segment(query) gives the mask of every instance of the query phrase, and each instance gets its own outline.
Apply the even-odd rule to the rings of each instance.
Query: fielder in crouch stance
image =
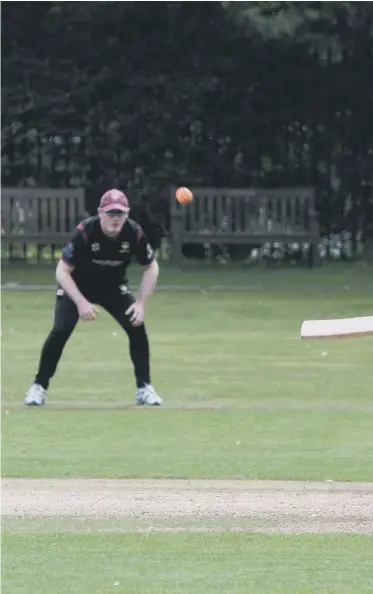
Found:
[[[149,345],[144,320],[145,303],[155,288],[158,279],[159,269],[153,250],[139,225],[129,218],[129,206],[127,197],[119,190],[113,189],[106,192],[101,198],[97,216],[86,219],[78,225],[71,240],[65,247],[56,270],[56,277],[58,284],[53,327],[43,346],[38,369],[34,382],[26,395],[25,404],[29,406],[41,406],[45,404],[49,383],[55,372],[64,348],[77,323],[79,318],[86,321],[94,320],[97,312],[96,304],[101,305],[120,325],[129,336],[130,354],[134,368],[137,387],[137,404],[153,406],[162,404],[162,400],[156,393],[150,382]],[[126,270],[133,255],[138,262],[146,267],[138,296],[136,300],[127,288]]]

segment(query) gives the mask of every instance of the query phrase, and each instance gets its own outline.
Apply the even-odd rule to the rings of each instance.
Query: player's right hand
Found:
[[[97,307],[95,305],[84,299],[84,300],[80,301],[77,306],[79,315],[82,320],[87,321],[91,321],[95,319],[96,315],[99,311]]]

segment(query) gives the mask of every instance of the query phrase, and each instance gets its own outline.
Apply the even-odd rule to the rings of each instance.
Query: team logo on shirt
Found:
[[[92,252],[96,252],[99,251],[100,247],[100,244],[96,242],[92,244],[91,247]]]
[[[129,242],[126,241],[121,243],[121,247],[119,251],[121,253],[128,253],[130,250],[130,246]]]

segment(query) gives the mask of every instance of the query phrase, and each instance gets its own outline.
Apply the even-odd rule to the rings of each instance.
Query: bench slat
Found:
[[[310,242],[315,252],[319,239],[319,226],[315,218],[315,201],[313,188],[251,189],[239,189],[190,187],[195,197],[193,203],[186,206],[179,205],[175,199],[175,188],[171,188],[170,195],[171,226],[174,260],[180,264],[182,257],[182,246],[187,243],[201,244],[208,243],[237,243],[250,245],[260,242]]]
[[[12,253],[12,244],[24,244],[31,243],[41,247],[45,245],[64,245],[70,237],[77,223],[77,217],[86,217],[84,192],[84,188],[62,189],[30,188],[2,188],[2,242],[10,245],[10,253]]]

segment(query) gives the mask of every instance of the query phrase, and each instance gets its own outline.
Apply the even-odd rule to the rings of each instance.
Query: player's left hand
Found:
[[[127,310],[125,313],[129,316],[130,320],[130,321],[134,326],[138,326],[142,324],[144,320],[145,315],[145,311],[144,306],[141,302],[135,301]]]

